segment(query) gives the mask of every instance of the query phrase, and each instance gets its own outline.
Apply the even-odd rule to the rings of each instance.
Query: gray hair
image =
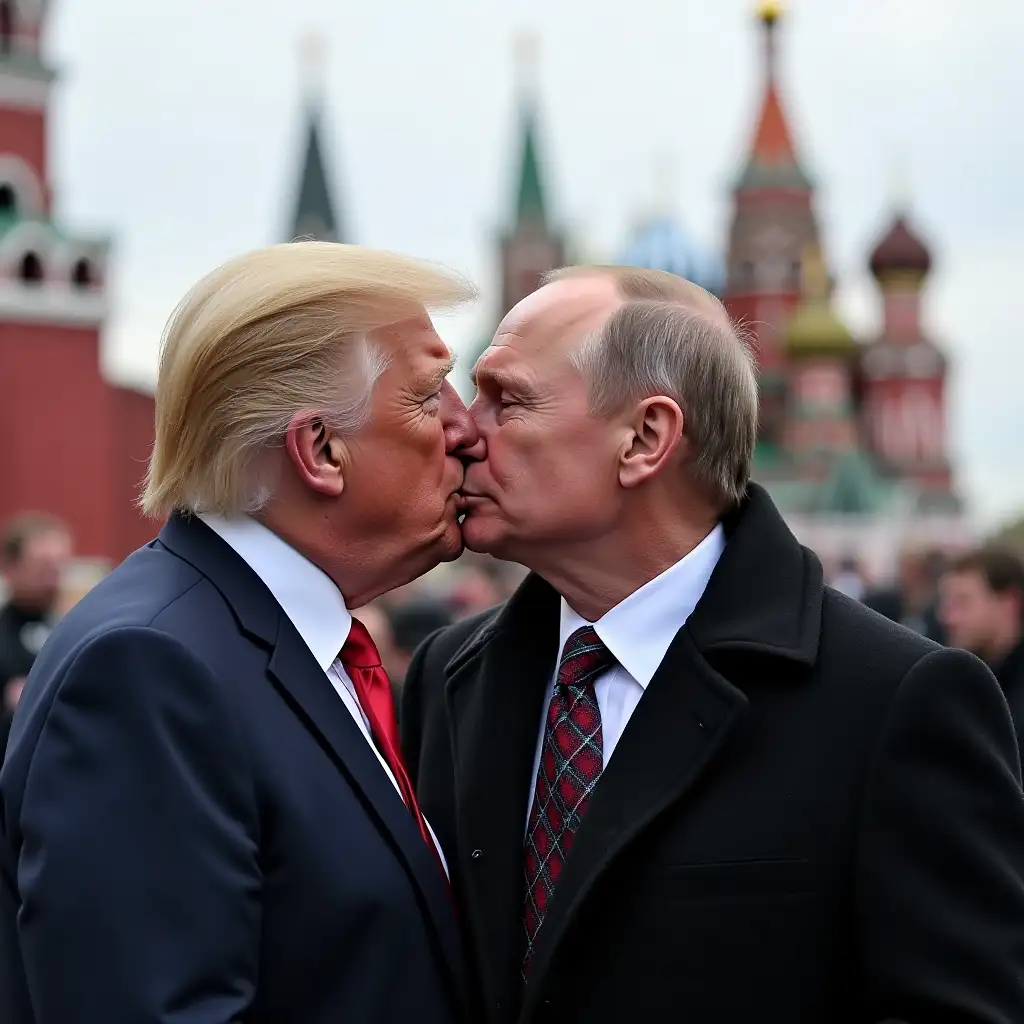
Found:
[[[593,415],[605,417],[649,396],[663,395],[677,401],[684,415],[684,433],[694,450],[689,472],[726,507],[736,506],[742,498],[750,476],[758,423],[758,400],[755,364],[751,348],[735,329],[718,299],[689,282],[662,273],[608,268],[627,300],[595,335],[589,337],[572,355],[572,361],[590,382],[590,408]],[[572,276],[564,270],[557,278]]]

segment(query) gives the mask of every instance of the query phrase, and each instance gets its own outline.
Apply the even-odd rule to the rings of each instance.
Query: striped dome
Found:
[[[657,216],[641,223],[630,235],[617,261],[621,265],[666,271],[688,279],[719,295],[724,282],[724,265],[719,256],[697,244],[675,220],[668,216]]]

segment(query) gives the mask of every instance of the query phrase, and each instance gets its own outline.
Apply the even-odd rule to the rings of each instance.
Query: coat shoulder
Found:
[[[505,605],[500,605],[461,620],[438,631],[424,641],[418,653],[416,660],[424,674],[431,676],[444,674],[445,668],[452,659],[464,649],[475,645],[478,639],[486,635],[502,611]]]

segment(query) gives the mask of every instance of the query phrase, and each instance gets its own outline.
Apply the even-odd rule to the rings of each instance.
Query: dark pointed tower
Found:
[[[544,179],[544,164],[540,150],[538,119],[537,74],[538,45],[534,36],[524,34],[517,42],[519,122],[519,152],[515,187],[512,223],[501,239],[502,294],[499,318],[520,300],[537,288],[544,274],[563,265],[565,258],[564,239],[551,222]]]
[[[800,299],[802,254],[809,248],[820,249],[819,229],[813,210],[813,185],[799,158],[780,94],[777,51],[782,9],[777,0],[764,0],[756,11],[762,37],[764,71],[761,100],[749,153],[733,188],[734,209],[730,228],[724,301],[733,318],[748,325],[755,342],[762,374],[762,437],[769,442],[777,440],[783,412],[784,388],[782,369],[785,356],[784,328]]]
[[[904,201],[899,204],[891,224],[871,253],[869,267],[881,291],[883,308],[883,330],[865,352],[861,367],[862,411],[864,432],[871,449],[890,473],[916,484],[930,510],[957,508],[959,503],[954,495],[947,437],[946,382],[948,366],[945,355],[927,336],[921,321],[922,294],[932,263],[930,252],[911,224]]]
[[[320,37],[312,36],[304,42],[302,53],[303,68],[307,78],[305,147],[302,166],[287,239],[312,238],[323,241],[347,241],[345,227],[333,198],[324,147],[324,46]]]

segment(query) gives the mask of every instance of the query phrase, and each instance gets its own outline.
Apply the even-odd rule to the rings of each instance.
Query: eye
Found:
[[[516,398],[506,392],[502,392],[499,398],[499,405],[503,408],[510,408],[520,404]]]
[[[430,412],[437,411],[439,408],[441,395],[439,390],[425,399],[422,404],[425,409]]]

